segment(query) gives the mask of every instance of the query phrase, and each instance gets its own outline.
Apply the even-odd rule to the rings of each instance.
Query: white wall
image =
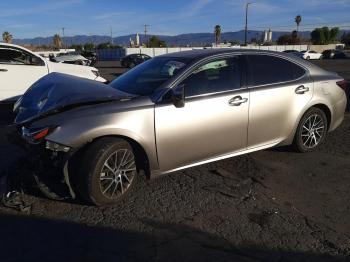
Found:
[[[173,48],[125,48],[126,55],[138,53],[141,53],[146,54],[152,57],[156,56],[170,53],[190,50],[199,49],[205,49],[202,47],[175,47]],[[277,51],[281,52],[285,50],[295,50],[299,51],[306,50],[308,49],[308,45],[283,45],[263,46],[250,45],[246,46],[233,46],[230,48],[243,49],[253,49],[264,50]]]

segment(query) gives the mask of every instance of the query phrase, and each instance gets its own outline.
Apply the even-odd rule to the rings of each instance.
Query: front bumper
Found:
[[[72,151],[66,152],[59,152],[47,149],[45,140],[38,144],[29,144],[21,135],[21,131],[19,128],[18,131],[13,133],[10,140],[12,143],[23,148],[26,152],[25,160],[30,171],[33,176],[39,190],[47,197],[56,200],[71,198],[75,199],[76,195],[72,187],[69,175],[69,161],[71,158],[73,153]]]
[[[105,83],[109,82],[107,80],[100,76],[99,76],[94,79],[94,80],[100,82]]]

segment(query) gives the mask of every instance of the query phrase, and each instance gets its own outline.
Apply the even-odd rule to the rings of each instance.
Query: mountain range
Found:
[[[203,46],[214,42],[214,33],[189,33],[187,34],[181,34],[173,36],[163,35],[155,35],[166,42],[168,46]],[[74,36],[70,36],[64,37],[64,41],[67,45],[78,44],[92,43],[97,44],[103,43],[110,42],[111,37],[104,35],[93,35],[89,36],[85,35],[76,35]],[[35,37],[37,38],[15,39],[14,38],[13,43],[23,45],[49,45],[53,43],[53,37]],[[245,42],[244,41],[244,30],[233,32],[223,32],[221,35],[221,41],[231,41],[235,40],[241,43]],[[124,46],[129,44],[130,38],[135,39],[135,34],[131,35],[119,36],[113,38],[113,43]],[[257,31],[249,30],[247,36],[248,42],[253,38],[261,39],[261,37],[264,32],[262,31]],[[289,32],[284,32],[281,31],[272,33],[272,39],[275,41],[282,35],[291,33]],[[299,32],[299,35],[304,38],[310,38],[310,31]],[[140,34],[140,39],[141,43],[144,42],[145,36]]]

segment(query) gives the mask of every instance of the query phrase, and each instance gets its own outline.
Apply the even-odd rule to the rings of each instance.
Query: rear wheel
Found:
[[[308,56],[307,55],[306,60],[310,60],[310,56]]]
[[[132,68],[136,66],[134,62],[130,62],[129,67],[130,68]]]
[[[295,135],[294,142],[294,146],[297,151],[302,152],[309,152],[313,151],[320,146],[323,142],[326,136],[327,132],[327,118],[325,114],[321,109],[313,107],[306,112],[300,121]]]
[[[76,187],[84,199],[96,205],[107,205],[116,203],[127,195],[134,187],[137,182],[138,176],[136,166],[136,161],[133,149],[128,142],[122,139],[112,138],[101,138],[88,147],[81,160],[81,167]]]

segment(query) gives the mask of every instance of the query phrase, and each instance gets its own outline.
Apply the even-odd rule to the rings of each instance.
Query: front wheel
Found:
[[[313,107],[307,111],[301,119],[298,126],[295,136],[293,144],[296,151],[303,152],[310,152],[316,150],[323,142],[326,136],[327,132],[327,118],[325,114],[321,109]]]
[[[127,195],[134,187],[137,181],[138,176],[137,173],[135,156],[132,148],[128,142],[122,139],[114,138],[103,138],[94,142],[88,147],[81,160],[81,169],[76,187],[84,199],[98,206],[114,204]]]

